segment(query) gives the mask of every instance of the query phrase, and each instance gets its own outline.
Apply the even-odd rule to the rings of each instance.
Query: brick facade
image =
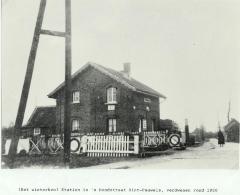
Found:
[[[100,71],[90,66],[89,66],[76,77],[72,81],[72,91],[80,91],[80,103],[72,103],[71,108],[71,118],[72,120],[76,119],[80,121],[80,125],[79,132],[108,132],[107,118],[116,118],[116,132],[127,132],[138,131],[140,118],[147,118],[147,130],[152,130],[152,123],[154,123],[154,130],[157,130],[160,116],[159,111],[159,98],[155,96],[149,95],[131,90],[119,82]],[[64,97],[63,88],[51,97],[56,99],[56,128],[58,133],[63,133],[64,111]],[[115,104],[115,110],[109,111],[107,101],[107,89],[114,86],[117,90],[116,96],[117,104]],[[144,98],[148,98],[148,101],[144,101]],[[145,108],[149,106],[149,111]]]

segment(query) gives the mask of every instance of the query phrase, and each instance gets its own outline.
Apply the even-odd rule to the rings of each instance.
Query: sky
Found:
[[[205,126],[208,131],[217,131],[218,120],[223,127],[227,122],[228,101],[231,101],[231,116],[239,121],[240,115],[239,111],[240,106],[239,102],[240,82],[239,74],[240,66],[240,41],[239,37],[240,31],[240,1],[226,0],[121,0],[72,0],[72,68],[74,72],[90,61],[118,70],[122,70],[124,62],[131,62],[131,76],[167,96],[167,100],[161,100],[160,113],[162,119],[171,119],[176,121],[180,127],[184,127],[184,119],[187,118],[189,122],[190,132],[201,125]],[[2,106],[2,125],[6,126],[15,121],[33,35],[40,0],[2,0]],[[41,35],[35,65],[31,87],[24,120],[25,123],[36,106],[54,105],[55,101],[46,96],[64,80],[64,38]],[[48,0],[43,25],[43,29],[64,31],[64,0]]]

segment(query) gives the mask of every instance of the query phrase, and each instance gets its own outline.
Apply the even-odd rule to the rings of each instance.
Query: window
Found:
[[[73,120],[72,121],[72,131],[76,131],[80,129],[80,125],[79,120],[75,119]]]
[[[142,119],[143,126],[143,130],[147,130],[147,120],[146,119]]]
[[[41,131],[41,129],[39,128],[34,128],[34,135],[40,135]]]
[[[116,88],[112,87],[110,88],[108,88],[107,91],[107,103],[116,103]]]
[[[151,99],[149,98],[144,98],[144,102],[149,103],[151,103]]]
[[[80,91],[74,91],[72,94],[72,102],[75,103],[80,103]]]
[[[142,131],[147,129],[147,120],[142,118],[142,119],[139,120],[139,132],[143,132]]]
[[[116,119],[108,119],[108,131],[111,132],[116,132]]]

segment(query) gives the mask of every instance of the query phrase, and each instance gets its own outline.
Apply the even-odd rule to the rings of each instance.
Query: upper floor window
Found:
[[[80,124],[79,120],[75,119],[73,119],[72,122],[72,131],[75,131],[80,129]]]
[[[112,87],[111,87],[107,89],[107,103],[116,103],[117,102],[116,99],[116,88]]]
[[[72,102],[75,103],[80,103],[80,91],[74,91],[72,94]]]
[[[149,103],[151,103],[151,99],[149,98],[144,98],[144,102]]]

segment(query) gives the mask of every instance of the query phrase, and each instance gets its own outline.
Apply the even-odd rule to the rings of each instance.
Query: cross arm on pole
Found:
[[[66,37],[66,33],[64,32],[54,31],[42,29],[40,32],[42,34],[54,36],[62,37]]]
[[[64,115],[65,113],[64,120],[64,161],[69,164],[70,158],[70,138],[71,134],[70,130],[71,126],[70,122],[71,112],[70,106],[71,104],[71,70],[72,62],[71,57],[72,59],[71,46],[71,0],[65,0],[65,18],[66,32],[53,31],[49,30],[42,29],[43,19],[47,0],[41,0],[38,14],[32,44],[28,60],[27,69],[22,90],[20,101],[17,114],[13,135],[12,136],[12,140],[9,151],[9,155],[13,166],[14,159],[17,151],[17,147],[19,139],[20,133],[20,129],[22,125],[24,117],[27,102],[31,83],[33,72],[40,36],[42,34],[61,37],[65,37],[65,82],[66,84],[65,89],[65,93]]]

